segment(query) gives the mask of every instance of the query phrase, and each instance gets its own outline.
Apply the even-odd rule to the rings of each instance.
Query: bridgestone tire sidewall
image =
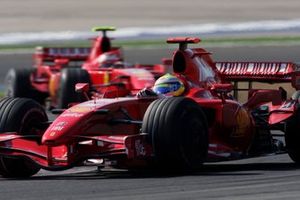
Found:
[[[160,165],[171,166],[177,168],[195,168],[200,166],[206,158],[208,147],[208,132],[206,118],[201,108],[197,103],[190,99],[181,97],[171,97],[173,98],[160,99],[155,101],[148,107],[143,120],[142,132],[150,134],[149,135],[148,139],[152,144],[156,161]],[[191,127],[191,125],[195,125],[197,127]]]

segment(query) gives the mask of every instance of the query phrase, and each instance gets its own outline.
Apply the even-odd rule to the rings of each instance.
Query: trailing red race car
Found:
[[[154,65],[137,64],[133,65],[125,62],[122,55],[122,51],[120,47],[112,47],[110,38],[106,36],[106,32],[116,30],[111,27],[96,27],[92,31],[100,31],[104,34],[94,38],[92,48],[59,48],[53,47],[49,48],[37,47],[34,56],[35,65],[34,68],[16,69],[11,69],[8,73],[5,80],[6,86],[6,96],[15,97],[26,97],[34,99],[44,105],[46,97],[50,97],[50,106],[58,108],[66,108],[70,102],[81,102],[84,98],[74,91],[75,84],[81,82],[87,82],[91,84],[97,94],[101,94],[106,97],[134,95],[138,91],[144,87],[153,85],[155,78],[165,73],[170,63],[168,59],[162,59],[163,63]]]
[[[242,104],[235,100],[230,93],[233,89],[232,85],[224,80],[230,76],[223,71],[222,64],[217,64],[218,68],[212,60],[209,52],[201,48],[190,49],[186,47],[188,43],[199,43],[199,38],[170,38],[168,43],[179,43],[179,49],[174,52],[173,59],[173,68],[175,76],[183,82],[185,89],[181,96],[160,98],[156,97],[141,97],[101,98],[83,102],[61,111],[61,113],[53,122],[49,122],[44,110],[40,105],[29,99],[17,98],[5,98],[0,101],[0,174],[5,177],[26,177],[36,174],[41,168],[49,170],[62,170],[81,164],[88,159],[95,158],[102,162],[99,165],[123,168],[153,167],[167,169],[196,169],[204,162],[237,159],[286,151],[296,163],[300,163],[300,137],[298,133],[300,116],[298,99],[282,100],[282,92],[278,90],[250,90],[248,102]],[[278,68],[275,62],[272,70],[267,70],[249,67],[247,73],[257,74],[261,79],[268,78],[271,72],[275,78],[290,77],[295,87],[299,88],[299,78],[298,67],[291,63],[281,63]],[[283,144],[273,138],[271,130],[280,130],[284,132],[286,147],[282,148]],[[248,78],[252,74],[243,74],[240,69],[230,75]],[[76,88],[84,93],[89,92],[88,85],[81,84]]]

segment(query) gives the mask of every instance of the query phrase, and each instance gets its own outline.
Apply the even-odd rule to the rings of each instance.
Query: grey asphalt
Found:
[[[205,164],[202,170],[191,174],[174,174],[164,175],[151,172],[130,173],[126,171],[107,169],[102,172],[97,172],[95,167],[78,167],[65,171],[52,172],[42,171],[35,176],[29,179],[17,180],[0,178],[0,199],[85,199],[130,199],[134,200],[143,199],[184,199],[240,199],[244,200],[257,199],[300,199],[300,170],[290,159],[285,153],[278,155],[271,155],[267,157],[254,158],[236,161],[217,163]],[[258,60],[291,61],[299,61],[300,46],[288,46],[284,47],[273,46],[259,47],[207,48],[214,53],[215,60]],[[163,50],[158,49],[136,51],[130,50],[126,50],[125,54],[130,62],[138,61],[145,63],[155,63],[160,61],[160,58],[164,56],[169,57],[172,50],[168,49]],[[20,67],[27,66],[31,66],[31,54],[17,54],[15,55],[0,55],[0,74],[2,79],[4,73],[8,70],[8,66]]]
[[[106,170],[105,172],[98,172],[93,168],[87,168],[72,170],[60,175],[46,174],[29,179],[23,180],[1,180],[0,185],[1,199],[89,199],[130,199],[134,200],[147,199],[209,199],[226,199],[230,200],[235,199],[299,199],[300,170],[294,166],[285,155],[279,155],[271,157],[256,159],[248,159],[241,162],[237,161],[219,164],[206,164],[201,171],[190,174],[175,174],[163,175],[149,172],[139,173],[132,173],[121,171]]]

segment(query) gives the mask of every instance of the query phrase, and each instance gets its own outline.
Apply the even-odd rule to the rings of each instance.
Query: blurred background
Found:
[[[92,26],[107,25],[118,27],[118,30],[112,35],[117,38],[133,39],[142,38],[165,38],[174,35],[195,35],[206,38],[209,37],[251,37],[259,35],[268,36],[289,36],[296,37],[300,30],[300,16],[299,11],[300,5],[300,1],[294,0],[267,0],[263,1],[259,0],[254,0],[250,1],[244,0],[184,0],[186,1],[178,0],[167,1],[155,0],[150,1],[144,0],[112,0],[108,1],[100,0],[88,0],[84,1],[80,0],[28,0],[24,1],[20,0],[1,0],[0,13],[0,45],[35,42],[75,40],[87,38],[94,35],[90,32]]]

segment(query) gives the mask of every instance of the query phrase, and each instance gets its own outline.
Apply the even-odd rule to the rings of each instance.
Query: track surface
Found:
[[[235,199],[300,199],[300,169],[296,167],[286,154],[219,163],[205,164],[202,170],[191,174],[175,174],[163,175],[149,172],[131,173],[126,171],[107,169],[102,172],[98,172],[95,167],[78,167],[67,171],[53,172],[42,171],[38,174],[30,179],[18,180],[9,180],[0,178],[0,199],[133,199]],[[215,60],[254,60],[299,61],[300,46],[282,47],[263,47],[257,48],[251,47],[221,48],[208,48],[213,52]],[[139,61],[145,63],[154,63],[159,62],[162,56],[169,57],[171,50],[146,50],[135,52],[131,50],[127,50],[125,54],[130,62]],[[16,55],[0,55],[0,69],[1,79],[10,66],[18,67],[31,66],[31,55],[27,54],[18,54]]]

